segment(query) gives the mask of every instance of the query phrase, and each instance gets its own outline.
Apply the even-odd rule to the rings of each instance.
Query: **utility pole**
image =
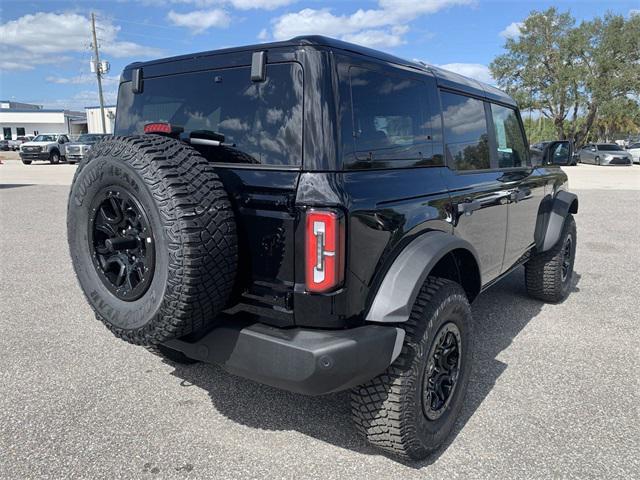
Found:
[[[93,40],[93,46],[95,58],[95,68],[98,86],[101,117],[102,133],[106,133],[106,124],[104,108],[104,103],[102,85],[101,74],[102,76],[101,68],[97,38],[96,34],[95,21],[95,15],[93,12],[91,15],[92,30]]]

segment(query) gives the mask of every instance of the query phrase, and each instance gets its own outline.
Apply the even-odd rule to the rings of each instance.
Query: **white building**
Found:
[[[87,132],[87,120],[86,113],[61,109],[45,109],[38,105],[28,104],[10,101],[0,101],[0,128],[2,139],[15,139],[20,136],[29,135],[37,135],[41,133],[64,133],[73,135]]]
[[[86,117],[87,119],[88,133],[113,133],[115,119],[116,109],[115,105],[104,106],[105,120],[105,126],[106,132],[102,131],[101,111],[99,106],[85,107]]]

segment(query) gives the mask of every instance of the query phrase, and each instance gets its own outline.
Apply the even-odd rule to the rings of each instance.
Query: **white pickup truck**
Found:
[[[35,160],[46,160],[53,164],[60,163],[61,159],[65,158],[66,152],[66,144],[71,142],[66,134],[38,134],[32,141],[26,142],[20,145],[20,156],[24,164],[29,165]]]

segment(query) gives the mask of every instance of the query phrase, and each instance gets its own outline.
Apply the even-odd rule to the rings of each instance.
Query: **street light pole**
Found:
[[[102,91],[101,71],[98,44],[97,40],[95,24],[95,15],[93,12],[91,15],[92,26],[93,44],[94,53],[95,57],[95,68],[98,86],[101,117],[102,133],[106,133],[106,124],[104,108],[103,89]]]

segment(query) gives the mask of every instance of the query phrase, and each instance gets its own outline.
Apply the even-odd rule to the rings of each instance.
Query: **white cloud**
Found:
[[[640,9],[631,9],[629,12],[629,17],[636,15],[640,15]]]
[[[298,0],[229,0],[229,2],[233,7],[241,10],[258,9],[263,9],[270,10],[291,4]]]
[[[468,77],[478,80],[482,82],[491,84],[495,83],[487,66],[482,64],[468,63],[448,63],[450,64],[438,65],[441,68]]]
[[[259,33],[257,37],[259,40],[264,41],[268,39],[269,35],[267,29],[262,29]]]
[[[96,76],[93,74],[84,74],[72,77],[51,76],[47,76],[45,80],[50,83],[70,85],[96,84]],[[103,86],[115,85],[119,83],[119,76],[102,76],[102,82]]]
[[[84,111],[84,107],[98,105],[99,101],[97,89],[92,90],[82,90],[71,96],[66,98],[59,98],[55,100],[38,98],[26,98],[24,102],[42,105],[46,108],[74,110],[77,111]],[[105,105],[115,104],[117,99],[117,90],[105,89],[104,96]]]
[[[175,4],[192,5],[198,8],[205,8],[214,6],[227,5],[239,10],[245,10],[258,9],[271,10],[291,4],[298,0],[165,0],[166,3]],[[157,5],[157,0],[142,0],[143,5],[144,4],[155,6]]]
[[[434,13],[450,6],[472,4],[475,0],[378,0],[378,8],[365,10],[359,9],[351,14],[335,15],[330,8],[313,9],[307,8],[294,13],[288,13],[272,20],[273,28],[272,37],[278,40],[286,39],[300,35],[315,34],[329,35],[367,45],[396,46],[404,42],[403,36],[408,29],[406,24],[423,15]]]
[[[523,25],[523,22],[512,22],[502,31],[499,34],[502,38],[513,39],[517,38],[520,34],[521,29]]]
[[[172,10],[168,13],[167,17],[174,25],[184,27],[190,28],[194,34],[201,33],[212,27],[221,28],[227,28],[230,22],[230,18],[226,11],[221,9],[214,9],[210,10],[198,10],[182,14]]]
[[[63,53],[88,52],[91,40],[89,21],[87,17],[76,13],[64,13],[60,14],[39,12],[34,14],[28,14],[0,25],[0,68],[11,70],[29,70],[40,64],[58,63],[68,59]],[[121,27],[113,24],[111,20],[100,17],[97,23],[101,48],[108,55],[115,57],[136,57],[157,56],[161,53],[158,49],[146,47],[133,42],[116,40]]]
[[[403,36],[409,29],[407,26],[393,26],[390,31],[380,30],[363,30],[354,34],[347,34],[342,37],[344,41],[363,45],[369,47],[393,47],[401,45],[405,43]]]

